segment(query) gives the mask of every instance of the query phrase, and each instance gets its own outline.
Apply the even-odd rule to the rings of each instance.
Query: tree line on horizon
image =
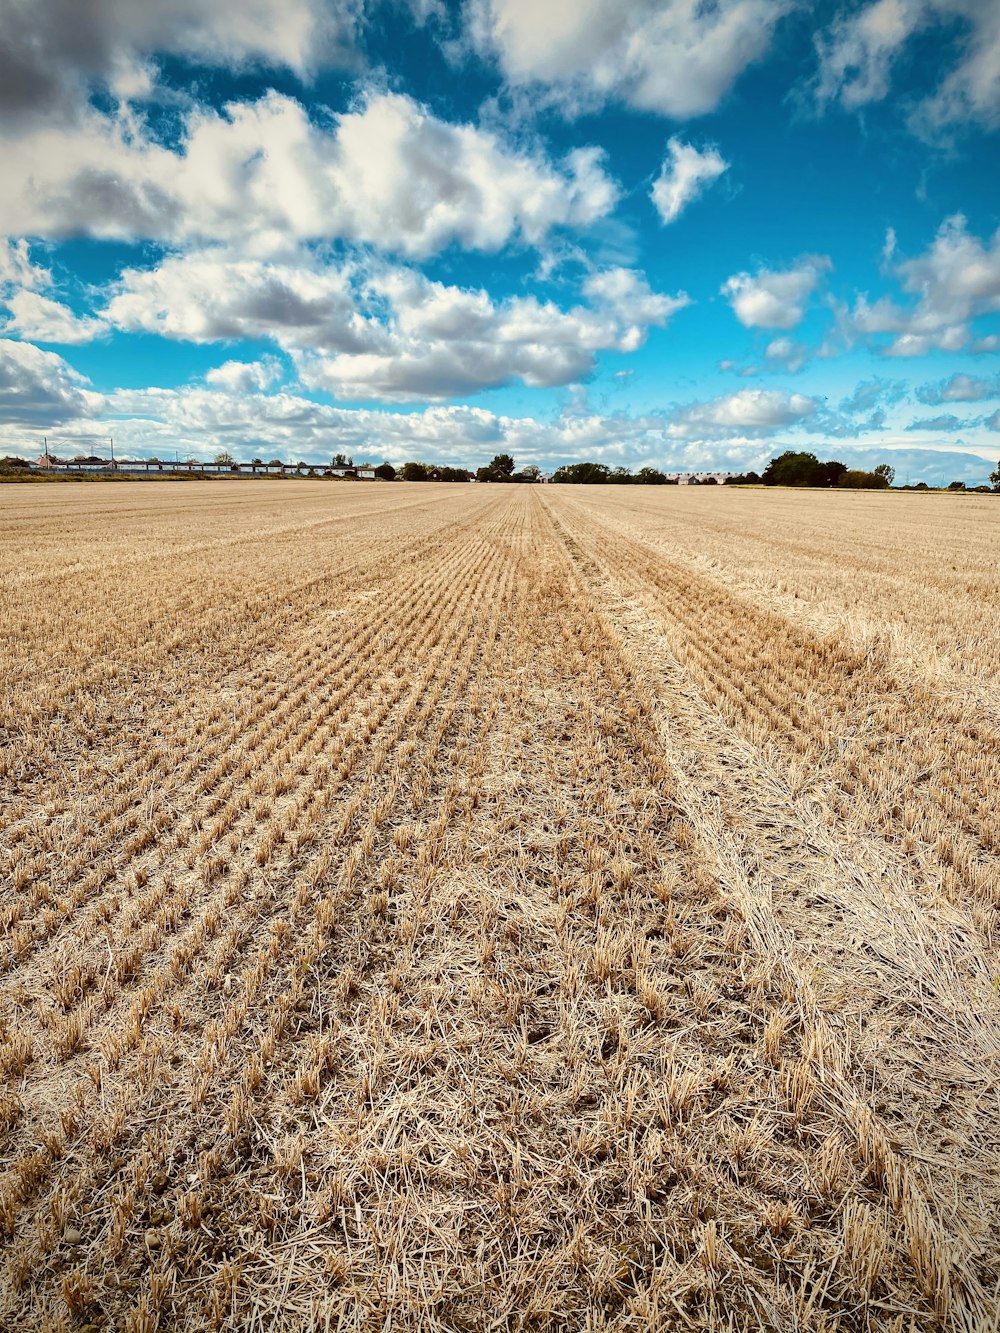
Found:
[[[851,469],[838,459],[821,460],[811,452],[787,450],[770,461],[760,475],[753,471],[728,478],[725,484],[827,488],[836,487],[852,489],[885,489],[893,485],[895,470],[887,463],[880,464],[872,470]]]
[[[821,460],[812,452],[787,450],[771,459],[760,475],[754,471],[726,477],[725,486],[771,486],[883,490],[893,486],[896,470],[886,462],[869,471],[851,468],[837,459]],[[487,464],[474,471],[461,466],[428,464],[420,461],[407,461],[398,469],[386,461],[372,469],[381,480],[496,483],[500,484],[537,483],[542,478],[539,466],[526,464],[519,472],[511,454],[498,454]],[[678,480],[647,464],[633,474],[625,465],[612,468],[602,462],[582,461],[559,466],[550,479],[559,484],[679,485]],[[1000,460],[989,478],[989,484],[970,488],[962,481],[952,481],[947,489],[957,491],[1000,492]],[[29,460],[9,455],[0,458],[0,473],[26,471],[32,467]],[[276,457],[267,465],[314,470],[323,464],[286,464]],[[331,466],[354,469],[354,459],[337,453]],[[214,463],[236,465],[236,460],[226,451],[215,457]],[[922,490],[936,489],[922,481],[899,489]],[[105,461],[95,456],[78,456],[70,461],[99,463]],[[711,475],[694,484],[719,484]],[[250,465],[263,466],[263,459],[253,458]],[[146,461],[159,462],[155,457]]]
[[[895,469],[887,463],[881,463],[871,470],[851,469],[838,459],[821,460],[812,452],[787,450],[770,461],[761,474],[751,472],[727,478],[726,485],[750,485],[881,490],[892,487],[895,480]],[[993,490],[1000,493],[1000,461],[996,470],[990,474],[990,485],[971,488],[980,492]],[[927,482],[921,481],[912,485],[906,484],[898,489],[923,490],[932,489]],[[954,491],[963,491],[968,489],[963,481],[952,481],[946,489]]]

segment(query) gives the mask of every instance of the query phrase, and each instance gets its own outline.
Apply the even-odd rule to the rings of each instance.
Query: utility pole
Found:
[[[112,467],[113,468],[115,464],[114,455],[114,449],[113,436],[109,436],[110,446],[111,459],[110,459]]]

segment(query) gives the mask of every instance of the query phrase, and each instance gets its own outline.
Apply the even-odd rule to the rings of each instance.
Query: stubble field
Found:
[[[0,493],[0,1329],[582,1329],[983,1330],[997,1327],[1000,1274],[1000,507],[989,498],[700,490],[229,482],[169,486],[6,488]]]

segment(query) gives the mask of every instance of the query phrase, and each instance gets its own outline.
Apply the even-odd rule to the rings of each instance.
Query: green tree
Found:
[[[993,490],[1000,493],[1000,461],[998,461],[996,470],[991,473],[989,477],[989,480]]]
[[[222,465],[233,465],[236,461],[228,451],[222,451],[214,457],[214,463]]]
[[[609,470],[604,463],[581,462],[566,465],[556,470],[553,476],[553,481],[558,483],[581,484],[593,484],[606,483],[609,478]]]
[[[404,481],[424,481],[428,479],[430,468],[425,463],[414,461],[404,463],[401,472],[401,476]]]
[[[385,461],[374,469],[375,476],[384,480],[391,481],[395,479],[396,475],[396,469],[387,461]]]
[[[841,479],[847,471],[846,465],[837,460],[820,461],[814,454],[802,451],[798,452],[789,450],[770,460],[761,477],[763,485],[829,487],[841,484]]]
[[[895,471],[893,467],[883,462],[874,468],[874,473],[879,476],[883,477],[887,487],[891,487],[895,478]]]
[[[797,486],[807,486],[811,485],[819,465],[819,459],[812,453],[787,450],[769,462],[762,475],[762,482],[766,485]]]
[[[812,486],[823,487],[832,487],[838,485],[841,478],[848,470],[845,464],[837,460],[829,460],[825,462],[820,462],[813,471],[812,479],[808,484]]]
[[[490,471],[508,478],[515,472],[515,463],[513,457],[508,454],[495,455],[489,466]]]
[[[882,475],[875,472],[860,470],[845,470],[839,479],[837,484],[839,488],[856,489],[885,489],[889,484]]]

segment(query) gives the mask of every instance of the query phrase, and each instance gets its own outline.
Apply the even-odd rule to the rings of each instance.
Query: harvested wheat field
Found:
[[[510,1330],[987,1330],[997,1327],[1000,1274],[1000,690],[1000,507],[988,497],[657,489],[232,483],[6,488],[0,496],[2,747],[0,1327],[10,1329]]]

